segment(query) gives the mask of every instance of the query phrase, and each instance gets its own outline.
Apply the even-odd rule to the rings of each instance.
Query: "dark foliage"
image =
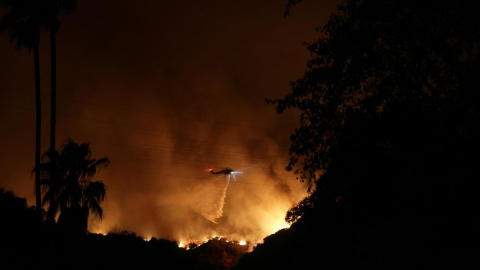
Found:
[[[449,127],[449,122],[420,114],[407,108],[400,108],[374,121],[357,118],[346,124],[347,131],[339,139],[338,145],[332,155],[332,161],[328,169],[321,179],[322,183],[308,199],[309,207],[302,205],[299,210],[302,215],[290,228],[269,237],[251,253],[244,256],[235,269],[293,269],[316,265],[320,267],[346,269],[476,269],[479,265],[478,255],[480,251],[480,224],[477,169],[480,164],[475,156],[479,146],[472,145],[472,138],[465,138]]]
[[[100,181],[93,181],[93,178],[97,172],[109,165],[109,158],[104,158],[96,159],[92,157],[89,143],[77,144],[72,139],[68,138],[61,148],[60,153],[47,151],[43,156],[47,161],[40,164],[40,170],[42,174],[41,182],[43,190],[43,205],[48,205],[47,219],[52,222],[60,209],[60,214],[57,221],[61,226],[70,231],[85,234],[87,230],[87,224],[90,211],[101,219],[103,216],[103,211],[100,204],[106,198],[106,186]]]
[[[239,245],[239,243],[235,241],[228,241],[222,238],[214,238],[203,244],[192,249],[191,248],[191,252],[195,258],[198,258],[197,269],[218,269],[216,270],[225,269],[229,269],[235,265],[238,261],[240,257],[244,255],[248,251],[248,247]]]
[[[169,269],[230,269],[247,250],[247,246],[241,246],[236,242],[229,242],[224,239],[213,239],[206,243],[198,246],[191,245],[190,251],[179,247],[176,242],[153,238],[148,241],[132,232],[124,231],[110,233],[106,235],[88,233],[83,235],[71,234],[62,229],[58,224],[42,221],[46,213],[39,212],[33,207],[28,207],[25,199],[16,197],[12,192],[0,188],[0,210],[2,214],[2,222],[0,222],[0,269],[148,269],[152,268]]]
[[[251,253],[244,256],[235,269],[295,269],[311,267],[333,269],[477,269],[480,265],[480,226],[478,170],[480,166],[480,95],[479,66],[480,21],[475,19],[478,15],[478,3],[474,1],[346,1],[321,30],[322,38],[308,47],[312,55],[305,76],[292,84],[292,92],[282,99],[273,101],[279,112],[289,108],[298,108],[301,113],[301,125],[292,136],[290,169],[296,168],[300,178],[312,184],[312,193],[287,214],[287,221],[293,223],[290,228],[269,237]]]
[[[474,101],[479,99],[478,90],[479,55],[478,48],[480,37],[478,20],[474,19],[479,6],[476,1],[380,1],[374,0],[345,2],[327,24],[319,29],[322,35],[318,41],[307,46],[312,55],[304,77],[292,83],[292,91],[282,99],[271,101],[277,105],[278,112],[291,108],[298,108],[301,113],[301,124],[292,136],[290,170],[297,166],[300,179],[315,182],[328,166],[330,159],[330,150],[334,147],[348,117],[357,114],[372,118],[376,117],[391,106],[416,107],[423,111],[438,112],[457,112],[452,117],[467,119],[479,116],[478,106]]]

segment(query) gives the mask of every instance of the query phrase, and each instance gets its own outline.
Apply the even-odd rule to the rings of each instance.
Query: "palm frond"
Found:
[[[91,198],[97,201],[101,202],[105,199],[106,195],[106,187],[104,183],[100,181],[96,181],[94,182],[90,182],[86,188],[85,193],[85,197],[87,198]]]
[[[100,219],[100,220],[103,219],[103,210],[101,207],[99,202],[94,200],[91,200],[87,202],[86,205],[94,215]]]
[[[110,161],[108,158],[92,159],[90,149],[88,143],[80,144],[75,143],[71,138],[67,138],[65,142],[61,147],[60,152],[49,153],[47,152],[43,155],[45,161],[40,164],[40,168],[42,173],[41,181],[43,193],[43,204],[49,206],[49,216],[54,217],[58,211],[63,212],[73,208],[82,208],[84,207],[101,219],[103,218],[103,211],[100,205],[104,200],[106,196],[106,187],[104,183],[100,181],[91,181],[100,168],[108,167]]]
[[[104,168],[108,167],[109,163],[110,165],[110,160],[108,158],[104,157],[105,158],[101,158],[97,160],[96,159],[95,166],[97,166],[100,170],[100,168]]]

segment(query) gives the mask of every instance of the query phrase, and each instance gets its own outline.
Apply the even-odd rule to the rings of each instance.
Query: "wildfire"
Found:
[[[250,242],[252,241],[242,240],[235,240],[230,238],[222,237],[215,236],[215,237],[208,238],[203,240],[183,240],[177,243],[179,248],[183,248],[187,250],[196,248],[207,243],[212,240],[216,240],[223,241],[227,243],[230,243],[235,244],[241,246],[249,246],[249,250],[251,251],[251,250],[257,243],[256,241]]]
[[[289,224],[283,219],[279,220],[277,220],[271,223],[271,226],[270,226],[272,230],[270,231],[275,232],[276,232],[282,229],[285,229],[290,227],[290,224]]]
[[[154,219],[159,222],[130,223],[131,219],[121,219],[123,212],[121,208],[114,206],[109,207],[115,211],[104,221],[90,220],[89,227],[90,232],[106,234],[123,231],[134,232],[146,241],[152,238],[175,241],[180,248],[193,249],[218,238],[235,245],[247,246],[249,250],[257,244],[263,243],[264,238],[290,226],[285,220],[285,214],[293,204],[305,195],[302,190],[293,189],[285,192],[265,184],[265,186],[248,185],[248,183],[262,182],[261,175],[258,179],[246,174],[237,182],[230,182],[226,179],[207,180],[194,182],[191,186],[183,185],[169,196],[142,197],[148,202],[155,201],[151,206],[155,215],[140,215],[136,218],[148,220]],[[265,178],[264,182],[268,183],[269,179]]]
[[[242,235],[234,234],[224,235],[220,235],[216,233],[212,233],[211,236],[204,237],[197,239],[193,238],[193,239],[180,238],[177,242],[179,248],[183,248],[189,250],[197,247],[207,243],[213,239],[224,240],[228,243],[232,242],[241,246],[250,246],[249,250],[256,246],[258,243],[262,243],[264,240],[256,235]],[[289,228],[291,226],[284,219],[284,208],[279,211],[273,211],[268,215],[264,216],[261,223],[265,231],[265,236],[269,233],[271,234],[285,228]],[[101,227],[96,227],[90,232],[101,234],[105,236],[111,232],[107,233],[105,229]],[[148,236],[140,236],[144,241],[149,241],[153,238],[152,234],[147,232],[146,235]],[[120,230],[112,230],[114,232]]]

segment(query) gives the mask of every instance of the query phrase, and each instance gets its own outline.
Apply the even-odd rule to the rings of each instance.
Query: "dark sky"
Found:
[[[289,136],[298,124],[294,111],[278,116],[273,106],[265,103],[265,98],[280,98],[290,91],[289,82],[302,76],[309,55],[302,43],[315,41],[318,35],[314,28],[324,24],[339,0],[308,0],[293,9],[290,17],[283,17],[287,0],[239,1],[206,0],[162,1],[151,0],[131,1],[104,1],[80,0],[75,11],[63,17],[57,41],[58,68],[57,147],[68,137],[79,143],[90,142],[94,157],[110,157],[111,165],[95,177],[107,184],[107,200],[103,203],[105,214],[103,222],[91,222],[89,229],[95,232],[107,232],[111,230],[130,230],[146,237],[152,236],[180,241],[218,235],[254,240],[259,240],[286,225],[283,220],[286,210],[306,194],[305,187],[297,181],[292,173],[286,173],[284,168],[288,161]],[[2,145],[0,186],[14,191],[18,196],[27,198],[29,206],[34,204],[33,179],[35,124],[33,54],[17,50],[3,33],[0,37],[0,141]],[[41,70],[43,105],[42,150],[48,149],[49,111],[49,51],[48,36],[44,33],[41,45]],[[209,167],[218,168],[228,167],[242,171],[235,181],[207,173]]]

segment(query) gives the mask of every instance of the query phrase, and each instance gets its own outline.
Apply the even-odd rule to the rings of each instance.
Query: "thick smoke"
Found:
[[[305,195],[305,190],[295,179],[293,175],[285,172],[283,168],[287,161],[286,148],[254,126],[257,122],[246,113],[237,114],[238,108],[226,108],[222,116],[227,116],[228,121],[217,116],[205,120],[184,116],[165,116],[161,113],[152,115],[147,113],[148,118],[135,120],[137,113],[131,115],[127,113],[117,120],[134,129],[127,133],[121,132],[125,127],[116,124],[117,130],[110,130],[98,137],[110,138],[109,144],[98,145],[99,154],[109,156],[112,161],[111,167],[101,172],[99,177],[105,180],[108,188],[108,200],[105,204],[105,220],[101,223],[93,222],[90,230],[105,233],[115,228],[134,231],[146,237],[152,236],[176,240],[201,240],[214,235],[257,241],[285,226],[284,218],[285,212]],[[227,167],[240,171],[235,177],[211,174],[208,169],[213,167],[219,169]],[[198,104],[185,101],[185,107],[193,109]],[[143,107],[144,111],[151,112],[155,109]],[[203,83],[199,81],[195,84],[201,88]],[[115,150],[120,144],[122,151]],[[113,216],[109,216],[108,212],[115,212]],[[131,179],[125,184],[124,178]],[[237,125],[230,123],[242,123]]]
[[[325,22],[336,1],[310,1],[294,9],[290,18],[282,17],[285,5],[281,0],[257,1],[188,1],[188,6],[179,2],[141,1],[133,5],[119,1],[81,1],[75,11],[61,19],[62,25],[57,37],[58,74],[57,145],[69,136],[77,143],[90,142],[94,158],[110,157],[111,165],[97,174],[96,179],[104,181],[107,189],[103,220],[90,220],[89,231],[105,233],[114,230],[129,230],[140,235],[181,241],[200,240],[214,235],[256,241],[287,225],[284,220],[285,212],[307,194],[305,187],[283,169],[288,162],[289,135],[297,125],[295,113],[278,116],[272,106],[265,104],[264,99],[280,97],[291,90],[288,82],[302,75],[308,54],[301,42],[315,39],[314,27]],[[27,199],[33,205],[33,178],[30,173],[33,166],[35,113],[33,89],[33,56],[25,51],[16,51],[6,35],[0,35],[0,53],[2,92],[0,111],[0,140],[3,152],[0,167],[3,176],[0,185]],[[48,38],[43,38],[41,46],[43,117],[42,149],[48,149],[49,83]],[[242,172],[233,179],[225,179],[223,175],[212,175],[207,170],[212,167],[218,169],[229,167]]]

